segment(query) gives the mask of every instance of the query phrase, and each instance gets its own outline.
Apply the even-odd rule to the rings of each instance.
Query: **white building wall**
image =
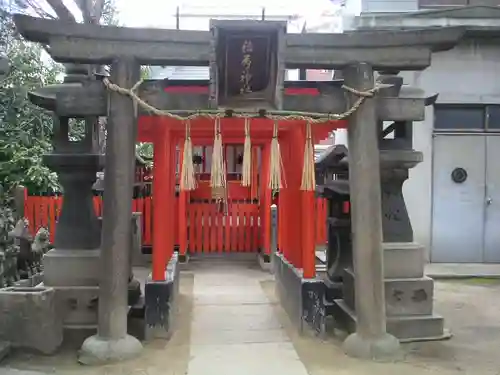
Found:
[[[362,0],[363,2],[361,11],[364,13],[369,13],[382,12],[386,13],[401,12],[412,12],[418,10],[418,0]]]
[[[350,15],[354,16],[358,16],[362,13],[377,13],[412,12],[418,10],[418,0],[346,0],[343,11],[344,16]]]
[[[500,42],[492,40],[467,40],[462,43],[452,50],[434,54],[431,67],[422,72],[409,72],[400,74],[405,77],[405,83],[422,88],[428,93],[439,93],[437,103],[448,104],[456,103],[469,104],[500,104]],[[415,240],[430,249],[431,241],[432,179],[433,109],[428,107],[426,113],[426,121],[414,124],[413,139],[415,150],[423,151],[424,161],[411,171],[409,180],[405,183],[403,191],[415,234]]]

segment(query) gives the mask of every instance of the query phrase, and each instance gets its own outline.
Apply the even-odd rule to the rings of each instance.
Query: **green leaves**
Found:
[[[5,190],[9,191],[12,187],[22,184],[29,188],[31,193],[37,193],[58,190],[57,175],[44,166],[42,160],[43,154],[51,152],[52,122],[51,114],[32,104],[27,97],[28,92],[48,84],[56,83],[58,75],[62,72],[62,68],[43,56],[44,52],[40,46],[21,40],[19,36],[15,34],[9,14],[2,12],[0,16],[0,28],[2,32],[0,36],[0,44],[6,45],[6,54],[9,60],[10,68],[8,74],[0,80],[0,180]]]

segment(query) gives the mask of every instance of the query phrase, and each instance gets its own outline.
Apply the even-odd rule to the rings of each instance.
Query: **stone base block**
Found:
[[[423,246],[422,246],[417,243],[404,243],[397,242],[393,243],[383,243],[384,253],[384,272],[385,278],[418,278],[423,277],[425,264],[425,255]]]
[[[400,342],[427,341],[448,339],[450,335],[448,331],[444,329],[444,319],[438,315],[433,314],[429,315],[409,316],[387,317],[387,332],[400,340]],[[335,303],[334,317],[336,322],[336,326],[345,330],[350,333],[356,332],[356,317],[355,312],[341,299],[337,299]]]
[[[444,328],[444,319],[441,315],[434,314],[422,316],[404,316],[387,318],[387,330],[402,341],[404,342],[417,341],[427,341],[447,339],[451,337],[450,333]]]
[[[14,283],[15,288],[16,287],[24,287],[22,288],[29,287],[35,287],[43,282],[43,273],[36,273],[29,277],[30,278],[20,280]]]
[[[343,298],[342,297],[342,291],[343,283],[341,282],[335,282],[326,277],[323,280],[323,281],[325,285],[325,297],[327,301],[331,302],[335,299]]]
[[[78,361],[82,364],[89,365],[102,365],[110,363],[119,362],[137,357],[142,351],[143,348],[141,343],[135,338],[129,335],[117,340],[108,340],[95,335],[85,340],[79,353]]]
[[[100,257],[100,250],[70,250],[52,249],[44,255],[43,261],[44,273],[44,285],[52,287],[89,286],[99,286],[99,274],[101,270]]]
[[[136,304],[130,307],[127,320],[127,330],[128,334],[135,337],[141,341],[145,340],[146,329],[145,320],[145,301],[144,296],[141,296]]]
[[[93,325],[68,325],[64,327],[63,336],[63,344],[65,348],[76,350],[80,349],[84,341],[89,337],[97,333],[97,324]]]
[[[391,279],[386,279],[384,283],[385,287],[386,307],[386,316],[426,315],[432,314],[433,308],[433,295],[434,287],[433,280],[427,277],[419,278]],[[343,282],[343,298],[346,304],[350,309],[355,310],[355,277],[352,270],[346,269],[344,273]]]
[[[99,288],[96,286],[79,286],[72,286],[70,287],[54,287],[58,314],[63,323],[64,327],[81,326],[93,326],[97,325],[98,315],[98,306]]]
[[[63,338],[63,329],[61,320],[56,310],[56,302],[54,289],[45,287],[29,288],[25,288],[11,287],[0,290],[0,340],[8,341],[14,348],[20,348],[36,350],[44,354],[52,354],[58,349],[62,342]]]
[[[3,359],[4,359],[10,354],[11,346],[9,342],[5,341],[0,341],[0,364]]]
[[[182,264],[188,264],[190,259],[190,257],[189,253],[186,252],[185,254],[178,254],[179,263]]]
[[[257,256],[259,265],[261,269],[267,272],[272,272],[271,259],[269,255],[268,254],[264,254],[260,253]]]
[[[142,294],[140,282],[136,279],[134,278],[129,282],[128,289],[128,305],[131,306],[135,305],[139,300]]]
[[[22,279],[17,281],[13,284],[15,287],[22,288],[29,288],[33,287],[32,282],[30,278],[26,279]]]
[[[273,272],[275,276],[277,291],[281,304],[292,322],[301,333],[303,331],[305,323],[319,334],[323,334],[325,330],[325,318],[326,314],[325,299],[325,286],[322,279],[303,279],[302,274],[280,254],[277,253],[273,255]]]
[[[43,283],[44,279],[44,273],[42,272],[40,273],[34,274],[34,275],[30,277],[31,283],[32,284],[31,286],[35,287]]]
[[[395,360],[400,358],[400,348],[398,339],[391,335],[386,333],[376,338],[369,338],[363,337],[357,333],[353,333],[347,337],[343,344],[343,348],[346,354],[355,358],[370,359],[380,361]]]
[[[146,340],[157,339],[169,339],[174,331],[178,300],[180,272],[178,261],[178,256],[174,254],[167,267],[165,274],[165,281],[154,281],[150,278],[146,281],[144,297],[145,303],[145,332],[144,336]]]

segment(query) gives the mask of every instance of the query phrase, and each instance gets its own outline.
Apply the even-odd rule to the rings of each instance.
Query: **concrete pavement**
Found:
[[[290,339],[276,315],[274,307],[261,288],[262,272],[255,268],[255,263],[243,263],[235,269],[234,264],[221,263],[210,263],[210,268],[201,264],[195,267],[195,275],[193,297],[193,319],[191,324],[190,357],[187,375],[208,375],[212,374],[223,375],[273,375],[277,374],[298,375],[309,375],[299,358]]]

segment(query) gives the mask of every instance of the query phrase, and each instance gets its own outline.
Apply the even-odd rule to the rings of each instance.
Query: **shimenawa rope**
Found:
[[[359,108],[366,98],[372,98],[381,87],[380,84],[376,84],[373,88],[365,91],[360,91],[345,85],[342,86],[343,89],[359,97],[349,109],[339,114],[331,114],[307,112],[287,111],[269,111],[266,117],[275,120],[302,120],[310,122],[311,124],[320,123],[331,120],[340,120],[348,117]],[[187,116],[181,116],[174,114],[175,111],[161,110],[149,104],[139,97],[136,93],[143,81],[139,81],[130,89],[123,88],[111,82],[106,76],[102,82],[108,90],[122,94],[131,97],[134,103],[134,108],[141,107],[145,110],[158,116],[165,116],[182,121],[199,117],[217,118],[223,116],[225,112],[224,110],[207,110],[185,111],[178,111],[182,112],[192,113]],[[255,117],[256,112],[244,111],[234,111],[232,116],[247,118]]]
[[[314,176],[314,153],[311,132],[311,125],[331,120],[340,120],[348,117],[360,107],[366,98],[371,98],[382,86],[376,85],[371,89],[364,91],[360,91],[343,84],[343,89],[359,97],[349,109],[339,114],[332,114],[290,111],[268,111],[266,117],[275,121],[273,128],[273,137],[271,143],[269,178],[269,189],[278,190],[282,187],[282,178],[281,174],[282,162],[278,138],[278,120],[300,120],[307,121],[307,128],[308,136],[305,147],[303,173],[301,190],[313,190],[315,185]],[[215,118],[215,133],[211,171],[211,186],[215,195],[220,195],[221,191],[225,189],[225,164],[223,158],[222,142],[220,124],[220,119],[224,114],[225,110],[178,111],[192,113],[186,116],[180,116],[171,111],[158,109],[144,101],[136,93],[143,81],[136,82],[131,89],[123,88],[111,82],[108,78],[104,78],[102,82],[108,90],[129,96],[133,100],[134,114],[138,117],[138,106],[149,112],[159,116],[165,116],[186,122],[197,117]],[[249,186],[251,178],[251,144],[249,132],[249,119],[256,116],[256,112],[233,111],[233,116],[245,118],[245,136],[242,185]],[[186,190],[193,189],[196,184],[194,177],[194,165],[191,173],[192,155],[192,144],[188,138],[188,126],[186,132],[186,139],[184,151],[184,160],[182,168],[181,189]]]

